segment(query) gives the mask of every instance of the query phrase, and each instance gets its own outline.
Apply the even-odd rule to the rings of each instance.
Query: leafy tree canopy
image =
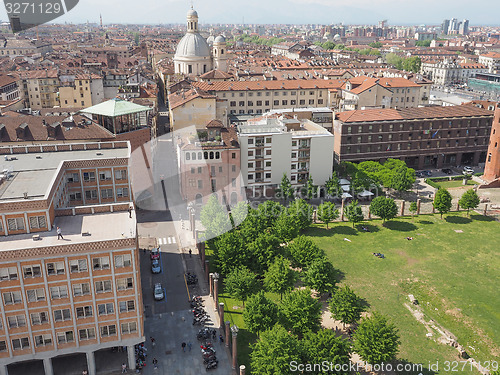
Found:
[[[373,214],[382,218],[384,223],[386,220],[390,220],[397,216],[397,207],[395,201],[391,198],[380,196],[373,199],[370,205],[370,210]]]
[[[350,361],[351,344],[346,340],[336,336],[335,332],[329,329],[322,329],[315,333],[309,332],[302,341],[305,363],[320,363],[326,361],[335,365],[348,365]],[[320,375],[326,372],[311,371],[313,372],[306,372],[306,374],[313,375]]]
[[[265,296],[265,292],[261,291],[249,297],[243,312],[243,317],[245,324],[249,331],[257,334],[273,327],[278,321],[278,308],[277,304]]]
[[[260,285],[256,278],[256,275],[250,271],[245,267],[241,267],[237,268],[234,268],[229,272],[224,280],[224,283],[226,291],[237,299],[245,303],[248,297],[256,293],[259,289]]]
[[[283,294],[287,291],[292,289],[295,282],[297,278],[295,271],[290,268],[290,262],[285,258],[279,255],[270,266],[266,272],[264,276],[264,285],[267,290],[271,292],[279,293],[281,298]]]
[[[335,287],[336,279],[337,274],[332,264],[325,257],[321,257],[314,260],[307,268],[304,274],[303,280],[304,284],[321,293],[325,293],[331,291]]]
[[[469,211],[470,209],[474,209],[478,207],[480,203],[480,199],[474,189],[468,189],[461,197],[458,202],[461,208],[467,209],[467,213],[469,216]]]
[[[311,296],[311,289],[297,289],[292,292],[286,294],[283,299],[280,305],[281,317],[280,319],[281,323],[285,328],[302,337],[307,332],[315,332],[319,330],[321,322],[321,303]]]
[[[360,318],[362,313],[365,309],[361,299],[347,286],[336,290],[329,302],[329,307],[332,317],[333,318],[340,321],[344,324],[355,324]]]
[[[311,264],[315,259],[319,258],[324,257],[324,251],[319,248],[309,237],[302,235],[294,239],[293,242],[288,245],[287,249],[291,259],[292,259],[292,264],[297,267],[305,267]]]
[[[440,214],[442,219],[443,215],[443,214],[447,213],[451,210],[452,202],[452,197],[450,193],[445,189],[444,188],[440,188],[437,192],[434,198],[433,205],[436,211],[437,210]]]

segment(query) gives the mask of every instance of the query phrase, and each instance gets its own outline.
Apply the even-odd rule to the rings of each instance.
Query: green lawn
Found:
[[[353,229],[351,225],[339,223],[331,225],[328,231],[324,225],[313,226],[306,232],[327,254],[334,266],[342,272],[343,282],[349,285],[369,303],[371,309],[389,316],[399,329],[401,337],[400,358],[415,363],[443,362],[457,359],[457,349],[437,343],[426,337],[426,330],[403,305],[409,293],[415,295],[428,318],[434,320],[457,336],[458,342],[464,346],[469,354],[479,361],[500,359],[500,300],[499,296],[500,276],[500,223],[475,214],[469,220],[464,214],[449,215],[442,220],[438,216],[424,215],[414,218],[399,218],[383,226],[380,220],[368,221],[369,233]],[[374,256],[373,252],[384,252],[386,259],[380,259]],[[409,236],[414,237],[410,242],[405,238]]]
[[[471,186],[477,185],[477,182],[470,180],[468,181],[467,185],[463,185],[463,180],[453,180],[449,181],[446,181],[434,182],[438,185],[443,188],[449,189],[447,188],[453,188],[465,186]]]

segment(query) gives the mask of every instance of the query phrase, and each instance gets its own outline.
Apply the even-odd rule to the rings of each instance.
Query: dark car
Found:
[[[453,172],[451,169],[447,168],[443,168],[441,171],[446,174],[451,175]]]
[[[416,171],[415,174],[415,176],[421,178],[419,177],[424,177],[424,175],[422,171]]]
[[[423,173],[422,174],[427,177],[433,176],[432,175],[431,171],[425,170],[421,172]]]

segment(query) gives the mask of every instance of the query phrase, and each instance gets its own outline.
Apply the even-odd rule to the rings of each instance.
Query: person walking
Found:
[[[192,343],[190,342],[189,341],[187,345],[188,347],[188,351],[190,352],[192,348]]]
[[[57,230],[58,240],[61,239],[65,240],[64,239],[62,235],[62,232],[60,228],[61,227],[57,227]]]
[[[150,338],[152,346],[152,348],[154,348],[156,344],[155,339],[151,336]]]
[[[127,366],[124,362],[121,367],[122,367],[122,373],[127,373]]]
[[[193,250],[189,249],[189,253],[190,259],[192,256],[192,251]]]
[[[158,364],[158,360],[155,358],[154,357],[152,361],[154,368],[154,369],[158,369],[158,365],[156,364]]]
[[[184,343],[183,341],[181,345],[183,352],[185,352],[186,345],[185,341]]]

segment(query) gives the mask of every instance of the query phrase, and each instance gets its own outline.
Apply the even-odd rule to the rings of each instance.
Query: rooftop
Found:
[[[40,240],[36,241],[32,239],[33,234],[21,234],[5,236],[0,236],[0,251],[28,249],[57,246],[72,245],[80,243],[84,243],[114,240],[124,238],[135,238],[136,234],[136,220],[135,211],[133,210],[131,219],[127,211],[87,215],[65,216],[56,217],[53,229],[47,232],[39,232]],[[64,240],[59,240],[56,231],[57,226],[61,228]],[[90,234],[83,236],[86,231]]]
[[[117,98],[115,98],[102,103],[101,103],[85,109],[81,110],[80,113],[86,113],[105,116],[110,117],[114,117],[142,112],[148,111],[152,110],[149,107],[143,106],[124,100]]]

